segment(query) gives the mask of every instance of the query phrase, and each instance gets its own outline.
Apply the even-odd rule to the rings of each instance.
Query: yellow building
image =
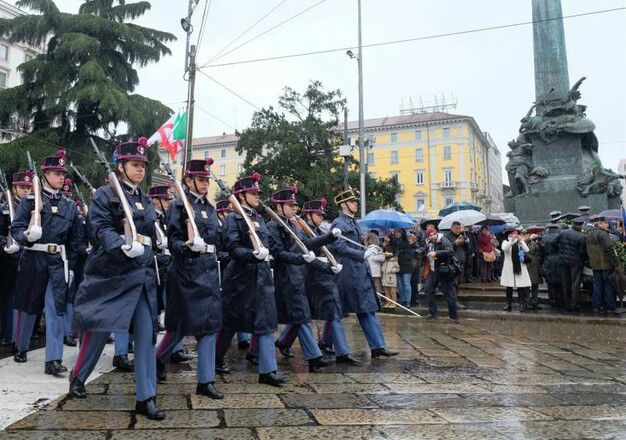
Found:
[[[501,174],[489,173],[489,148],[497,150],[493,142],[489,142],[472,117],[435,112],[364,120],[365,134],[368,140],[367,161],[368,172],[374,177],[387,178],[397,178],[403,189],[403,193],[399,197],[400,204],[407,213],[419,216],[436,215],[439,210],[453,202],[468,201],[483,206],[483,212],[491,212],[493,188],[502,188]],[[193,140],[193,158],[213,158],[215,162],[212,168],[214,173],[230,187],[242,171],[244,158],[236,152],[238,136],[224,133],[220,136],[200,137]],[[356,138],[358,134],[358,121],[348,122],[349,137]],[[212,184],[211,193],[212,198],[218,189],[216,184]],[[492,164],[495,169],[500,168],[499,159],[497,164]],[[358,156],[358,148],[354,147],[353,154]],[[343,125],[338,128],[343,132]]]
[[[399,201],[405,212],[419,216],[436,215],[440,209],[454,202],[467,201],[481,206],[484,212],[491,212],[492,188],[502,187],[501,176],[491,176],[489,172],[489,148],[498,148],[488,141],[472,117],[438,112],[433,112],[364,120],[364,128],[367,150],[367,169],[371,176],[378,178],[396,178],[404,191],[399,197]],[[348,122],[348,133],[351,138],[358,138],[358,121]],[[358,157],[358,146],[352,152]]]

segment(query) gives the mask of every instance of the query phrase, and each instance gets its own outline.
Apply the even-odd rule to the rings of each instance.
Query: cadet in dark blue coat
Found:
[[[84,260],[87,255],[86,251],[88,244],[86,228],[86,221],[82,214],[77,201],[75,201],[78,216],[77,239],[77,248],[69,262],[70,280],[68,287],[67,306],[67,311],[65,315],[64,330],[64,339],[63,341],[66,346],[74,347],[78,344],[74,335],[73,337],[72,321],[73,323],[73,304],[78,284],[82,278],[82,272]],[[66,177],[61,192],[68,200],[73,201],[72,194],[72,190],[74,183],[72,179]]]
[[[274,220],[268,223],[270,252],[274,259],[274,289],[279,323],[289,325],[285,333],[295,333],[299,339],[304,358],[309,362],[309,372],[317,372],[321,368],[328,365],[316,343],[314,335],[310,325],[311,313],[305,287],[305,279],[307,271],[307,265],[317,265],[320,270],[331,270],[329,265],[316,259],[315,253],[309,250],[305,255],[300,248],[294,243],[290,234],[278,222]],[[335,237],[331,234],[327,234],[311,239],[305,237],[301,230],[295,227],[295,215],[297,211],[296,188],[292,188],[276,192],[271,199],[272,203],[276,205],[276,210],[285,225],[307,246],[313,246],[317,247],[334,241]],[[276,342],[276,346],[280,349],[285,349],[279,338]]]
[[[185,335],[194,335],[197,341],[198,365],[196,394],[222,400],[223,396],[215,387],[215,352],[216,336],[222,325],[222,308],[217,259],[217,247],[220,241],[220,226],[216,211],[207,198],[209,182],[211,159],[204,160],[199,159],[187,161],[184,180],[187,198],[193,210],[192,218],[195,222],[198,235],[191,238],[188,229],[190,220],[182,200],[177,200],[168,210],[168,246],[173,257],[173,263],[167,277],[165,324],[167,331],[157,351],[157,374],[160,381],[165,380],[165,360]]]
[[[381,326],[375,314],[380,308],[369,266],[363,249],[340,238],[333,245],[332,253],[343,266],[343,270],[338,276],[338,286],[342,301],[342,313],[356,313],[358,319],[371,351],[372,358],[397,355],[397,352],[387,350]],[[356,242],[361,242],[362,233],[355,219],[355,215],[358,207],[357,198],[352,189],[348,189],[335,196],[335,203],[341,208],[341,213],[332,223],[331,227],[340,229],[343,236]]]
[[[328,346],[335,346],[336,363],[352,365],[359,365],[360,361],[350,356],[350,350],[346,339],[342,322],[343,315],[341,305],[341,301],[337,286],[337,276],[342,270],[342,265],[338,262],[336,266],[330,266],[330,270],[321,270],[313,265],[308,265],[305,282],[306,291],[308,296],[312,319],[325,321],[325,325],[329,328]],[[328,202],[324,199],[312,200],[303,203],[302,212],[304,219],[317,237],[324,234],[319,227],[324,219],[324,212]],[[277,345],[284,347],[290,347],[296,339],[296,333],[291,326],[286,326]],[[321,247],[309,248],[315,252],[318,259],[324,262],[328,262],[327,256],[322,252]]]
[[[154,420],[163,420],[166,414],[156,406],[157,383],[156,379],[155,344],[157,329],[156,275],[154,261],[156,213],[149,199],[138,186],[145,179],[147,138],[141,138],[136,142],[130,142],[119,145],[116,149],[116,172],[132,213],[132,217],[137,231],[137,240],[129,244],[125,243],[123,222],[124,216],[120,200],[110,186],[103,186],[96,191],[91,202],[88,221],[89,237],[93,247],[92,253],[86,263],[84,279],[77,292],[74,305],[75,321],[81,335],[80,351],[70,377],[69,397],[86,398],[85,382],[93,370],[111,332],[132,332],[135,340],[135,365],[136,413]]]
[[[34,224],[29,226],[35,206],[34,197],[30,196],[22,199],[11,227],[11,236],[25,248],[17,269],[15,293],[15,308],[20,312],[16,332],[16,353],[13,360],[20,363],[27,361],[26,354],[38,313],[45,309],[46,336],[45,373],[57,376],[68,371],[62,364],[64,332],[65,328],[64,315],[67,311],[67,302],[69,275],[69,260],[78,249],[78,217],[76,204],[62,196],[61,191],[67,171],[65,167],[66,160],[64,151],[60,150],[56,155],[43,158],[41,163],[42,177],[42,191],[41,226]]]
[[[0,345],[7,346],[15,341],[15,328],[18,313],[14,308],[14,295],[15,281],[18,263],[22,253],[22,246],[13,240],[9,244],[9,229],[11,224],[9,207],[5,199],[5,204],[1,206],[2,212],[0,219],[0,261],[0,312],[0,331],[2,335]],[[15,214],[19,206],[20,200],[30,194],[32,190],[32,172],[17,172],[13,176],[10,190],[13,202],[13,209]]]
[[[233,210],[228,199],[224,199],[216,201],[216,209],[221,226],[226,218]],[[226,249],[226,235],[224,230],[222,227],[222,244],[218,253],[218,260],[221,272],[226,267],[230,258],[228,251]],[[237,332],[238,349],[243,350],[250,348],[251,334],[243,332]]]
[[[225,373],[224,358],[230,346],[232,339],[237,332],[253,333],[256,340],[256,347],[259,358],[259,382],[280,387],[285,381],[276,374],[277,370],[273,334],[277,329],[277,317],[272,276],[268,260],[269,254],[268,230],[262,218],[256,211],[259,205],[259,174],[255,173],[234,183],[233,192],[238,199],[251,221],[262,246],[254,250],[246,221],[237,213],[231,213],[226,219],[223,227],[226,232],[227,247],[231,258],[223,274],[222,286],[224,325],[218,339],[216,363]]]

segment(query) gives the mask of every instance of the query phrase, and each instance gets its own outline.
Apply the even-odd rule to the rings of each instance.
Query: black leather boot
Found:
[[[278,340],[275,341],[275,346],[283,356],[284,357],[288,359],[294,357],[292,353],[290,352],[290,348],[285,346]]]
[[[137,401],[135,410],[136,414],[144,416],[151,420],[161,420],[165,419],[165,412],[161,410],[157,407],[155,397],[152,397],[143,401]]]
[[[69,397],[77,398],[82,399],[86,399],[87,395],[84,383],[80,381],[77,377],[72,378],[70,374],[70,386],[68,394]]]
[[[259,361],[258,356],[257,356],[250,352],[248,352],[245,357],[246,360],[254,365],[258,365],[259,363]]]
[[[64,345],[72,347],[76,347],[77,346],[77,342],[76,339],[71,336],[67,336],[65,337],[64,338]]]
[[[333,355],[335,354],[335,350],[333,350],[332,346],[330,346],[326,344],[321,341],[319,341],[318,344],[319,349],[325,354],[329,355]]]
[[[248,350],[250,346],[250,342],[246,340],[242,340],[244,341],[238,341],[238,349],[241,350]]]
[[[206,383],[197,383],[196,394],[199,395],[203,395],[216,400],[223,399],[224,396],[217,390],[213,382]]]
[[[361,365],[360,361],[352,357],[348,354],[344,355],[341,355],[336,357],[336,363],[339,364],[343,364],[356,366]]]
[[[14,355],[14,361],[18,363],[23,363],[27,362],[27,352],[23,351],[17,351]]]
[[[134,361],[130,360],[129,359],[127,354],[122,355],[114,356],[112,363],[113,366],[120,369],[121,371],[128,372],[134,372]]]
[[[215,367],[216,373],[221,374],[229,374],[230,372],[230,370],[228,366],[222,361],[223,362],[216,362],[216,366]]]
[[[331,364],[329,362],[325,360],[321,356],[316,358],[311,359],[308,361],[309,367],[309,372],[311,373],[315,373],[320,372],[321,368],[325,367]]]
[[[175,364],[189,361],[192,358],[183,351],[185,350],[180,350],[175,352],[170,355],[170,362]]]
[[[265,384],[277,387],[281,387],[285,384],[286,380],[281,378],[274,372],[269,373],[259,374],[259,383],[264,384]]]
[[[159,382],[164,382],[166,379],[166,370],[165,363],[164,363],[158,359],[156,360],[157,380]]]
[[[371,357],[373,358],[377,358],[382,356],[385,357],[390,357],[395,356],[399,353],[397,352],[388,350],[385,348],[377,348],[371,350]]]
[[[59,376],[62,374],[67,372],[67,368],[66,367],[62,365],[60,360],[53,360],[55,361],[50,361],[45,363],[45,374],[57,376]]]

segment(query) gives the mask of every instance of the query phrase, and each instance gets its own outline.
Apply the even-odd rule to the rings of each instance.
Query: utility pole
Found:
[[[349,178],[348,180],[349,175],[350,159],[347,155],[344,158],[344,189],[347,189],[349,186]],[[344,109],[344,145],[348,146],[350,144],[348,136],[348,110],[346,106]]]
[[[196,47],[191,44],[191,36],[193,32],[193,27],[191,23],[194,10],[200,0],[189,0],[187,17],[181,19],[181,26],[187,35],[186,39],[185,58],[185,74],[188,74],[188,87],[186,117],[185,148],[182,166],[184,168],[185,164],[192,156],[192,145],[194,100],[194,96],[196,67],[195,63]]]
[[[365,165],[365,151],[364,128],[363,92],[363,65],[362,35],[361,4],[361,0],[358,0],[358,57],[357,61],[358,65],[358,78],[359,100],[359,152],[360,196],[361,218],[364,218],[366,214],[366,199],[365,176],[366,169]]]

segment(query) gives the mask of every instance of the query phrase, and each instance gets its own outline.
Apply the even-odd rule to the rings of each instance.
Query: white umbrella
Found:
[[[470,226],[475,224],[486,219],[486,215],[480,212],[472,210],[463,210],[454,212],[442,218],[442,219],[438,226],[440,230],[443,229],[451,229],[452,223],[456,221],[460,223],[464,226]]]
[[[503,220],[507,223],[513,223],[520,224],[520,220],[512,213],[492,213],[492,215],[502,219]]]

